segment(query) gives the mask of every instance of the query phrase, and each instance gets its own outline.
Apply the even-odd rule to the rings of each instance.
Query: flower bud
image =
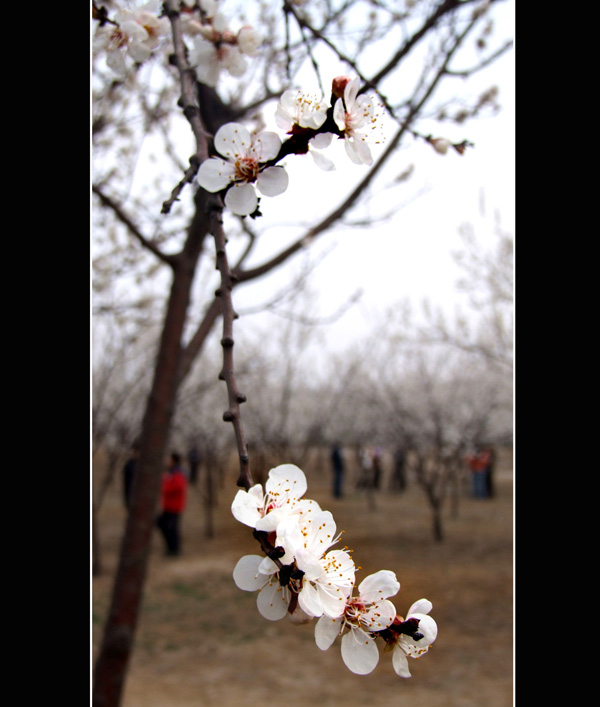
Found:
[[[337,97],[343,97],[345,88],[348,83],[353,79],[347,76],[340,76],[333,79],[332,84],[332,93]]]
[[[443,155],[447,153],[448,149],[451,145],[450,141],[444,138],[429,138],[428,141],[438,153]]]

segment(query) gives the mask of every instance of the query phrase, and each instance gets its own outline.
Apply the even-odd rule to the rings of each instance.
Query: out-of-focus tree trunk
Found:
[[[203,238],[207,231],[205,200],[201,195],[196,205],[198,209],[185,249],[173,262],[173,277],[156,364],[154,378],[143,423],[140,444],[140,453],[133,482],[131,504],[121,548],[120,557],[109,613],[94,673],[93,707],[116,707],[120,702],[140,608],[162,475],[168,448],[169,434],[180,379],[181,345],[195,269]]]

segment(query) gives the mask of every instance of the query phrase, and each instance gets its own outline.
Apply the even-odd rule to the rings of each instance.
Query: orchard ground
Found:
[[[219,501],[214,518],[214,538],[205,538],[205,514],[200,485],[190,488],[188,506],[182,522],[183,555],[176,558],[165,557],[162,540],[157,531],[153,544],[142,611],[121,707],[232,707],[268,704],[311,704],[328,707],[414,705],[437,707],[507,707],[513,704],[513,475],[511,451],[500,450],[496,475],[496,497],[480,501],[469,497],[466,479],[455,518],[448,498],[444,510],[444,542],[433,541],[431,514],[423,492],[412,478],[404,494],[388,491],[390,468],[386,468],[382,488],[371,501],[355,487],[353,468],[348,471],[344,499],[332,499],[331,472],[326,452],[307,469],[308,494],[333,514],[339,530],[346,530],[340,546],[349,546],[359,570],[356,583],[378,569],[394,570],[402,588],[392,600],[398,612],[404,615],[415,600],[425,597],[431,600],[439,631],[437,641],[423,658],[409,661],[412,677],[404,680],[394,673],[390,655],[380,650],[379,666],[369,676],[355,676],[343,665],[338,641],[326,652],[319,651],[314,640],[314,623],[296,626],[286,619],[272,623],[262,618],[256,609],[256,594],[238,590],[231,577],[234,566],[243,554],[261,554],[249,528],[235,521],[228,508],[235,493],[235,468],[227,472],[219,486]],[[97,653],[111,592],[125,518],[120,478],[114,480],[98,517],[103,574],[92,579],[92,659]]]

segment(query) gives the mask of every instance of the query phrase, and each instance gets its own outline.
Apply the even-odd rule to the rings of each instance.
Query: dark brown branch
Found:
[[[230,270],[226,250],[226,238],[222,222],[222,205],[219,198],[219,205],[215,203],[210,213],[211,219],[211,226],[210,231],[215,239],[216,259],[217,267],[221,276],[221,284],[216,293],[221,302],[221,306],[223,322],[223,335],[221,341],[223,352],[223,367],[218,377],[227,384],[229,406],[222,419],[233,424],[236,439],[240,466],[240,474],[236,485],[248,490],[252,485],[247,444],[241,418],[240,405],[246,401],[246,397],[240,393],[235,376],[233,350],[234,345],[233,332],[233,321],[237,316],[233,308],[231,293],[236,279]]]
[[[113,199],[103,192],[101,187],[97,185],[92,185],[92,190],[99,198],[102,204],[112,210],[119,221],[125,225],[133,236],[139,241],[142,246],[150,251],[158,258],[172,267],[174,262],[173,257],[163,253],[157,245],[145,237],[137,226],[121,206]]]

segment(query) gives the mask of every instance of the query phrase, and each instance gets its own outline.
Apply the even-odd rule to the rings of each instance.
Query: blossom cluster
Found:
[[[179,14],[183,32],[188,42],[188,59],[200,82],[215,87],[223,70],[235,77],[241,77],[247,70],[246,57],[256,57],[263,38],[250,26],[246,25],[235,31],[230,28],[228,20],[220,10],[216,0],[182,0]],[[94,52],[105,52],[107,64],[119,78],[124,78],[133,64],[146,62],[170,32],[170,24],[168,18],[162,15],[162,3],[158,0],[151,0],[139,6],[132,0],[126,8],[118,10],[112,20],[105,15],[94,17],[101,20],[95,34],[93,44]]]
[[[135,5],[117,11],[113,20],[101,22],[96,31],[93,42],[93,48],[95,52],[106,52],[106,62],[118,78],[125,78],[132,63],[142,63],[148,60],[153,52],[159,45],[170,29],[170,24],[168,18],[159,16],[161,5],[160,0],[150,0],[139,7]]]
[[[314,96],[298,90],[288,90],[283,93],[275,111],[275,123],[288,134],[285,143],[272,131],[251,134],[241,123],[226,123],[214,135],[214,147],[218,154],[200,165],[197,181],[206,190],[213,193],[225,190],[225,205],[235,214],[242,216],[254,214],[259,200],[256,189],[264,196],[277,196],[287,189],[289,180],[285,167],[274,164],[287,154],[310,154],[319,168],[329,171],[334,169],[334,165],[321,151],[329,146],[334,137],[344,140],[345,150],[351,161],[359,165],[369,165],[373,162],[369,142],[376,141],[379,122],[378,107],[372,97],[359,94],[359,79],[341,76],[332,81],[333,106],[323,97]]]
[[[331,512],[322,509],[316,501],[304,498],[307,487],[305,473],[295,465],[284,464],[270,470],[264,492],[261,483],[237,492],[230,509],[237,520],[254,529],[254,535],[261,544],[264,555],[246,555],[239,560],[233,572],[234,583],[244,591],[258,591],[257,608],[262,616],[273,621],[282,619],[287,615],[294,623],[304,623],[315,619],[315,641],[320,650],[326,650],[340,637],[342,660],[351,671],[360,675],[372,672],[379,660],[378,638],[392,653],[392,666],[400,677],[410,677],[408,658],[417,658],[427,652],[437,635],[437,625],[429,615],[432,605],[427,599],[420,599],[411,606],[405,619],[398,615],[390,598],[398,593],[400,585],[393,571],[381,570],[368,576],[355,588],[356,567],[349,551],[345,549],[332,549],[341,538]]]

